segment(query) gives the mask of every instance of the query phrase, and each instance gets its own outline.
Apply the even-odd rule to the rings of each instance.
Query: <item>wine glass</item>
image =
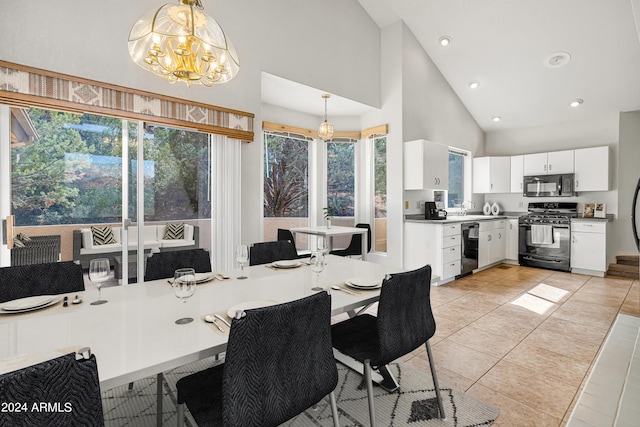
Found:
[[[318,236],[316,242],[316,247],[318,251],[325,255],[329,252],[328,241],[328,237],[320,236]]]
[[[98,288],[99,292],[98,300],[90,303],[92,305],[98,305],[103,304],[107,302],[107,300],[102,300],[101,295],[101,287],[104,281],[109,279],[110,270],[109,259],[105,258],[99,258],[90,260],[89,273],[89,278],[95,285]]]
[[[236,249],[236,261],[240,264],[241,268],[241,275],[236,278],[241,279],[247,279],[247,276],[244,275],[244,264],[248,261],[249,257],[249,253],[247,245],[239,245]]]
[[[318,252],[313,252],[310,259],[310,263],[311,269],[316,275],[316,286],[310,289],[314,291],[321,291],[324,289],[319,286],[319,279],[320,275],[324,269],[326,263],[325,260],[325,255],[320,251],[316,251]]]
[[[182,299],[185,304],[187,299],[191,297],[195,292],[196,288],[195,271],[193,268],[182,268],[175,271],[173,286],[176,297]],[[175,321],[176,324],[186,324],[192,322],[194,319],[190,317],[184,317]]]

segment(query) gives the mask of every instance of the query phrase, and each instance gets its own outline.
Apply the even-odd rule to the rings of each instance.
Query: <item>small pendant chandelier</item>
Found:
[[[128,45],[129,53],[133,61],[142,68],[164,78],[170,83],[183,80],[187,85],[196,84],[211,85],[224,83],[234,78],[239,70],[239,61],[235,49],[216,20],[205,13],[200,0],[179,0],[177,4],[166,4],[138,19],[130,31]]]
[[[327,121],[327,100],[332,95],[324,93],[320,96],[324,99],[325,105],[325,117],[324,121],[318,128],[318,134],[319,138],[325,141],[330,140],[334,133],[334,126]]]

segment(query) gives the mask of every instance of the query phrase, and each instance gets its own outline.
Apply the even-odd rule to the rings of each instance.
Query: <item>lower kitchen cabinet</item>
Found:
[[[506,234],[507,238],[506,243],[506,259],[512,261],[518,262],[519,249],[518,244],[519,246],[519,228],[518,219],[508,219],[507,221]]]
[[[404,222],[404,269],[411,270],[430,264],[432,268],[432,274],[439,277],[438,284],[445,283],[454,279],[461,271],[461,223],[445,223],[441,224],[408,222]]]
[[[606,232],[607,222],[585,221],[586,222],[572,221],[571,226],[571,252],[570,261],[571,271],[575,273],[588,274],[603,277],[607,269],[606,240]]]
[[[480,221],[479,226],[478,261],[478,268],[482,268],[506,259],[507,238],[506,233],[506,220],[502,219],[498,220]]]

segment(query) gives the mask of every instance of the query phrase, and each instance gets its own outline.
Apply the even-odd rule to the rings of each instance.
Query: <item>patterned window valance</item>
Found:
[[[11,106],[49,108],[81,113],[88,112],[122,118],[148,121],[160,124],[185,127],[208,133],[224,135],[232,138],[252,142],[254,137],[253,128],[254,115],[249,113],[123,87],[24,66],[0,60],[0,102]]]

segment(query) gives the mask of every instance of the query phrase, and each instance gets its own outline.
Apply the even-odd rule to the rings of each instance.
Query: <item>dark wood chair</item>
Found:
[[[371,374],[371,369],[381,367],[409,353],[425,343],[438,404],[439,418],[445,418],[443,405],[430,346],[428,340],[434,335],[436,328],[430,302],[431,267],[428,265],[417,270],[392,275],[383,281],[379,300],[377,317],[367,314],[359,315],[332,326],[332,335],[333,345],[336,350],[363,363],[365,381],[367,386],[370,418],[370,426],[375,427],[375,415]]]
[[[238,315],[232,320],[226,355],[225,363],[185,377],[177,381],[178,423],[180,427],[184,421],[185,404],[199,427],[212,426],[275,427],[303,412],[329,395],[334,424],[338,427],[338,416],[334,393],[338,380],[336,363],[333,357],[330,327],[331,297],[324,291],[308,297],[279,305],[249,310]]]

